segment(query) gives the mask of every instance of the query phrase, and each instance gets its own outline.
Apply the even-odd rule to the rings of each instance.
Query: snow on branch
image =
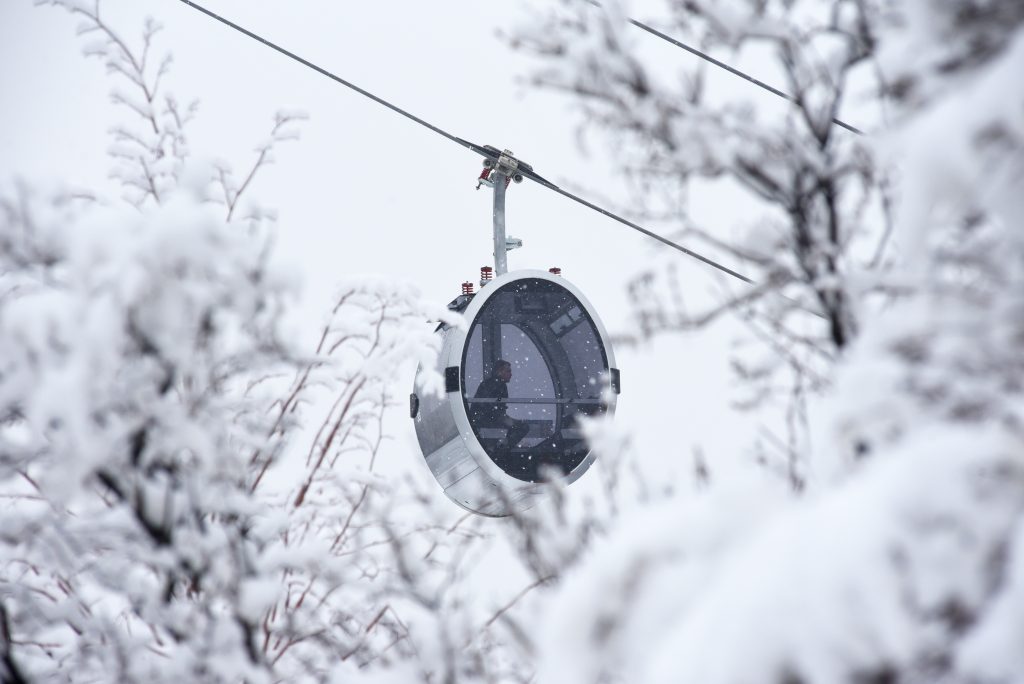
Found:
[[[236,390],[245,376],[287,366],[287,353],[275,340],[283,293],[255,275],[264,270],[261,252],[195,204],[172,196],[160,207],[139,213],[93,206],[87,219],[26,193],[17,201],[20,212],[5,212],[0,231],[15,249],[4,255],[4,282],[18,288],[0,302],[0,398],[0,487],[5,495],[31,495],[38,505],[16,505],[6,514],[0,564],[0,595],[20,644],[50,644],[43,649],[18,648],[18,665],[33,675],[111,676],[122,681],[167,681],[198,676],[214,651],[226,677],[258,678],[267,665],[252,642],[255,628],[239,598],[242,588],[252,581],[260,540],[249,530],[258,514],[243,483],[249,466],[238,448],[257,423],[235,417],[254,414],[250,400]],[[64,249],[45,258],[37,245],[53,241]]]
[[[1020,2],[910,2],[892,7],[858,1],[721,3],[688,0],[670,3],[660,26],[705,49],[750,47],[775,58],[793,102],[778,118],[732,101],[705,101],[693,77],[665,83],[621,35],[626,17],[618,2],[605,9],[563,2],[513,39],[540,58],[534,82],[570,94],[592,126],[611,132],[626,173],[685,189],[692,180],[728,177],[746,191],[754,218],[738,238],[716,226],[694,225],[683,209],[677,217],[686,235],[744,264],[760,286],[741,289],[723,284],[719,306],[697,309],[668,267],[637,275],[631,290],[647,335],[705,327],[729,310],[739,315],[758,348],[733,361],[747,410],[784,407],[785,437],[762,427],[756,467],[707,478],[696,496],[674,496],[614,518],[564,582],[552,585],[533,606],[547,614],[536,634],[539,682],[641,681],[646,682],[1014,682],[1024,678],[1021,573],[1021,529],[1024,518],[1024,367],[1021,362],[1024,242],[1018,229],[1024,214],[1023,82],[1019,77],[1024,31]],[[872,139],[853,137],[829,124],[852,92],[868,93],[892,124]]]
[[[161,203],[177,184],[186,154],[186,143],[184,127],[195,107],[194,102],[182,112],[171,96],[163,94],[163,81],[170,69],[171,59],[169,54],[153,59],[154,39],[163,27],[157,22],[148,18],[142,32],[141,47],[135,47],[106,21],[102,14],[100,0],[91,3],[68,0],[37,0],[36,4],[60,7],[80,18],[78,33],[90,39],[83,49],[84,54],[102,59],[108,72],[122,80],[123,84],[111,88],[111,100],[129,111],[131,123],[115,126],[111,132],[114,139],[111,157],[117,162],[111,175],[123,184],[126,200],[140,208],[148,202]],[[125,143],[130,143],[132,151],[128,152]]]

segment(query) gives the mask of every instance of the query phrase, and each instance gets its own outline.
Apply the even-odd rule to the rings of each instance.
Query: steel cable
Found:
[[[268,40],[257,34],[225,18],[190,0],[179,0],[184,4],[208,16],[352,90],[461,146],[496,162],[499,156],[495,148],[478,145],[451,134],[380,97]],[[640,226],[583,198],[559,187],[528,168],[520,166],[519,173],[538,184],[664,244],[748,284],[754,284],[753,280],[728,267]]]

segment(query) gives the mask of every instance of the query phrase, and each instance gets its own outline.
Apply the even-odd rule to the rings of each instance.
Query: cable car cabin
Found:
[[[417,438],[429,467],[449,498],[469,511],[490,516],[508,515],[515,508],[527,508],[541,491],[540,483],[550,467],[559,472],[569,484],[583,475],[593,461],[576,419],[613,412],[619,389],[619,373],[604,329],[583,293],[562,278],[543,271],[515,271],[492,280],[475,295],[463,295],[449,306],[463,312],[470,324],[467,330],[444,326],[437,330],[444,340],[437,364],[447,383],[445,396],[411,396]]]

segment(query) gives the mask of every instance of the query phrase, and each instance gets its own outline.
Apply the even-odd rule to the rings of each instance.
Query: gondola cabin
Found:
[[[448,497],[468,511],[490,516],[502,516],[531,505],[531,499],[540,493],[542,480],[555,471],[570,484],[582,476],[594,461],[577,419],[614,412],[619,390],[619,375],[605,330],[583,293],[559,275],[542,271],[518,270],[491,280],[475,295],[466,293],[449,306],[464,313],[469,327],[440,326],[437,332],[443,339],[437,370],[445,376],[445,395],[413,395],[411,399],[417,437],[428,466]]]

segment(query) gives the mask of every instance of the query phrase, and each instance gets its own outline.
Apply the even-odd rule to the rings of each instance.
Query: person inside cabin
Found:
[[[529,424],[524,421],[512,418],[507,415],[507,404],[499,401],[478,404],[474,409],[474,416],[478,425],[484,427],[507,428],[507,437],[498,444],[499,448],[510,449],[516,446],[529,433]],[[480,399],[508,399],[508,384],[512,377],[511,363],[500,358],[494,364],[491,377],[481,382],[473,398]]]

